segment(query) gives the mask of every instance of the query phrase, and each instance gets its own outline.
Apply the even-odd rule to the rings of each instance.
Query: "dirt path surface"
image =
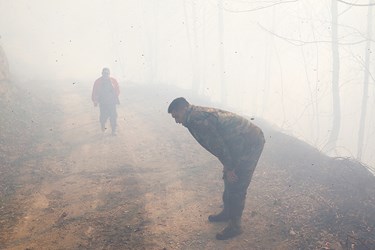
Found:
[[[366,197],[354,197],[355,193],[345,193],[351,197],[345,200],[336,192],[347,192],[341,186],[341,179],[330,178],[331,170],[323,172],[308,167],[301,171],[289,169],[303,165],[335,165],[327,159],[322,164],[318,153],[297,152],[302,149],[297,145],[292,154],[298,157],[284,159],[281,165],[277,158],[280,148],[267,145],[249,189],[243,220],[244,233],[235,239],[224,241],[215,241],[215,234],[223,228],[226,224],[212,224],[207,221],[208,214],[220,211],[222,190],[221,164],[197,144],[184,127],[176,125],[166,112],[171,96],[167,92],[157,91],[144,93],[142,88],[124,88],[118,112],[119,127],[117,136],[111,136],[109,132],[101,133],[98,119],[98,110],[93,107],[89,99],[91,86],[81,86],[77,84],[66,87],[55,104],[61,109],[57,120],[50,121],[46,113],[47,133],[38,145],[34,156],[19,161],[21,171],[17,180],[18,186],[12,200],[17,212],[17,222],[4,230],[0,245],[4,249],[200,249],[342,249],[346,246],[357,246],[372,247],[374,230],[375,200],[372,177],[351,172],[350,168],[345,168],[346,160],[339,163],[344,176],[359,176],[359,181],[346,182],[348,189],[360,192]],[[268,145],[277,140],[277,136],[268,134]],[[360,204],[363,209],[352,208]]]

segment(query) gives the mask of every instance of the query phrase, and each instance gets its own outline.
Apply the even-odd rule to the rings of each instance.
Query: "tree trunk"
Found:
[[[9,66],[7,58],[4,51],[0,45],[0,81],[4,81],[9,80]]]
[[[198,92],[200,88],[200,68],[199,47],[198,41],[197,22],[197,11],[196,4],[197,4],[196,0],[192,1],[192,9],[193,29],[193,40],[194,38],[193,47],[193,83],[192,88],[193,86],[193,91],[198,94]]]
[[[183,1],[184,13],[185,22],[186,34],[188,43],[188,47],[190,56],[191,64],[192,82],[192,90],[195,91],[195,72],[196,74],[195,56],[193,45],[190,32],[189,18],[187,9],[186,0]],[[192,21],[195,22],[195,20]]]
[[[223,0],[218,0],[218,19],[219,39],[219,68],[220,74],[219,72],[220,77],[221,87],[221,101],[224,106],[227,104],[227,91],[226,84],[225,75],[224,46],[223,37],[224,37],[223,16]]]
[[[372,7],[370,6],[368,7],[367,26],[367,36],[368,34],[365,50],[364,76],[363,91],[362,104],[360,120],[358,135],[357,158],[359,160],[361,160],[363,151],[363,147],[364,143],[363,142],[365,131],[365,127],[367,110],[368,90],[369,81],[370,59],[371,42],[372,36],[372,25],[373,27],[372,18]],[[369,4],[372,4],[373,0],[369,0]]]
[[[332,101],[333,107],[333,122],[332,127],[328,141],[325,147],[325,152],[331,152],[335,150],[340,130],[341,120],[340,100],[339,85],[340,61],[339,57],[338,36],[338,6],[337,0],[331,0],[331,9],[332,21],[331,25],[332,37],[332,94],[333,98]]]
[[[158,55],[157,51],[158,43],[158,4],[159,4],[157,0],[153,0],[152,4],[153,8],[153,17],[152,15],[153,21],[153,32],[151,32],[151,36],[149,48],[150,52],[150,64],[151,62],[150,69],[150,81],[152,84],[156,84],[158,82],[157,77],[158,68],[157,59]]]

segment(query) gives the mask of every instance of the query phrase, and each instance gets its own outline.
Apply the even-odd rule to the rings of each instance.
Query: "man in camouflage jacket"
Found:
[[[241,218],[245,204],[247,189],[249,185],[254,171],[263,149],[265,141],[262,130],[246,119],[233,113],[217,109],[190,105],[185,98],[181,97],[172,101],[168,109],[168,111],[176,121],[186,127],[197,141],[207,150],[218,158],[224,167],[223,171],[224,187],[223,200],[224,206],[223,211],[216,215],[210,215],[207,219],[211,222],[229,221],[229,225],[216,235],[216,239],[223,240],[228,239],[236,236],[242,233],[241,224]]]

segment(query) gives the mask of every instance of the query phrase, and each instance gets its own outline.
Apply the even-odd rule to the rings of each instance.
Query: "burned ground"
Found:
[[[162,87],[127,85],[122,87],[121,104],[118,110],[119,131],[116,137],[101,133],[98,121],[98,110],[93,107],[90,101],[91,83],[67,83],[60,83],[61,91],[51,89],[52,83],[38,84],[38,90],[31,84],[23,90],[11,86],[2,92],[1,137],[1,159],[0,248],[9,249],[375,249],[375,178],[363,165],[349,159],[328,157],[309,145],[283,133],[257,118],[253,121],[263,128],[266,136],[266,145],[249,189],[243,219],[244,233],[237,238],[223,242],[215,240],[215,235],[225,224],[211,224],[206,220],[209,214],[220,211],[222,189],[221,164],[197,144],[185,128],[176,125],[166,112],[169,102],[175,97],[192,95],[185,91]],[[197,104],[201,104],[199,98],[192,98]]]

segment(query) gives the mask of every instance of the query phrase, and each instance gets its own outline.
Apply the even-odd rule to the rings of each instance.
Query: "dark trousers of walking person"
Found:
[[[116,104],[100,104],[100,122],[102,131],[106,130],[105,129],[105,125],[108,119],[109,118],[112,131],[113,134],[116,133],[117,121],[117,117]]]

